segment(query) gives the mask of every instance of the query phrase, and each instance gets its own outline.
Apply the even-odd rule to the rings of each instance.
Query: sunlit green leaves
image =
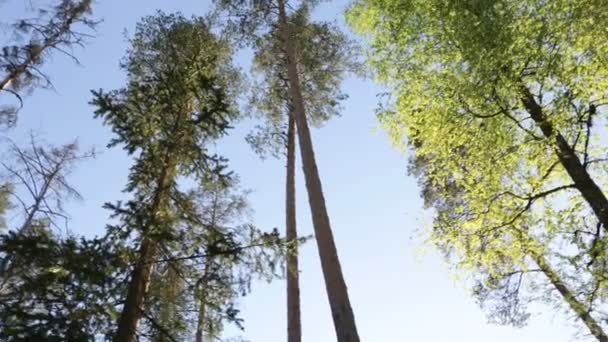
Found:
[[[507,283],[510,279],[524,273],[524,287],[537,280],[528,270],[534,263],[529,256],[546,256],[564,278],[572,280],[569,286],[587,288],[592,284],[601,288],[602,279],[582,261],[597,258],[589,252],[597,221],[580,194],[571,187],[572,181],[560,164],[552,137],[545,137],[522,103],[522,89],[529,88],[555,132],[559,131],[575,150],[596,183],[606,185],[606,173],[586,161],[603,158],[606,145],[592,135],[606,131],[590,121],[604,122],[601,109],[607,96],[608,60],[608,44],[606,34],[608,4],[602,1],[478,0],[360,0],[351,7],[348,17],[351,25],[368,39],[368,61],[378,79],[392,89],[394,105],[379,114],[380,121],[398,146],[413,148],[412,170],[419,178],[426,204],[436,210],[436,218],[431,238],[458,266],[483,280],[477,293],[499,301],[501,296],[492,297],[491,293],[507,291],[502,298],[516,298],[523,294]],[[504,315],[498,321],[520,325],[526,314],[514,307],[521,304],[511,300],[513,307],[495,306],[500,315],[515,314],[511,321]],[[605,300],[585,291],[579,292],[579,300],[605,304]],[[556,262],[566,257],[572,264],[568,268]],[[585,277],[570,277],[581,272],[587,273]]]

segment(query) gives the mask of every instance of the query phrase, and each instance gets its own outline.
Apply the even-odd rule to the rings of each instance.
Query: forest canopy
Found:
[[[608,225],[606,111],[608,103],[608,2],[597,0],[357,0],[345,3],[298,0],[226,0],[126,3],[85,0],[0,0],[0,93],[0,341],[32,341],[199,342],[264,340],[357,342],[395,340],[572,340],[608,342]],[[434,253],[416,265],[412,251],[419,246],[430,246],[451,270],[439,269]],[[460,279],[455,283],[444,280],[446,271]],[[466,297],[458,295],[458,285],[467,288]],[[368,132],[377,125],[386,135]],[[486,324],[474,314],[484,312]],[[421,231],[425,242],[413,239]]]

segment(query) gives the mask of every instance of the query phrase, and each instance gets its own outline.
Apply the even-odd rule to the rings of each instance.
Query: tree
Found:
[[[258,38],[255,45],[254,72],[262,78],[252,90],[251,107],[265,122],[263,126],[258,126],[257,134],[247,136],[255,151],[264,156],[269,150],[271,155],[278,157],[280,152],[286,151],[286,237],[288,241],[297,241],[295,187],[295,147],[296,129],[293,108],[287,90],[289,86],[286,66],[285,51],[279,31],[276,27],[263,36]],[[295,30],[292,39],[297,46],[299,70],[306,107],[309,111],[308,121],[315,126],[319,126],[332,117],[339,114],[340,104],[347,96],[340,92],[340,84],[346,72],[355,72],[358,66],[356,61],[354,44],[335,27],[326,23],[311,23],[308,6],[302,6],[288,18],[294,23]],[[287,265],[287,302],[288,342],[301,342],[301,330],[297,244],[288,256]]]
[[[0,235],[0,255],[12,255],[14,260],[2,274],[0,281],[0,339],[7,342],[28,341],[94,341],[112,331],[113,321],[120,296],[126,269],[122,256],[121,247],[108,237],[88,239],[71,235],[63,237],[55,233],[47,226],[41,225],[22,233],[12,231]]]
[[[7,211],[12,203],[21,211],[19,215],[23,220],[16,229],[16,233],[23,233],[41,226],[59,229],[67,228],[67,225],[59,225],[59,219],[67,224],[68,216],[63,207],[66,200],[71,199],[81,199],[80,194],[68,183],[67,178],[78,161],[95,156],[93,151],[82,154],[78,154],[78,146],[76,142],[57,147],[51,146],[45,147],[31,133],[28,148],[23,148],[14,143],[9,141],[8,154],[0,164],[6,173],[3,188],[6,194],[4,207]],[[11,259],[11,255],[6,255],[0,262],[0,272],[4,271]]]
[[[605,248],[608,206],[603,190],[606,180],[603,176],[605,146],[591,135],[602,132],[598,126],[606,96],[605,82],[608,72],[605,66],[607,47],[601,30],[608,17],[603,15],[591,20],[586,13],[604,13],[607,5],[599,1],[422,1],[362,0],[350,9],[350,22],[371,40],[371,64],[380,80],[390,86],[395,97],[394,107],[382,112],[379,118],[399,145],[407,135],[414,151],[413,170],[420,178],[426,203],[437,210],[431,238],[455,264],[471,273],[475,281],[474,292],[498,323],[523,324],[527,316],[525,304],[534,299],[553,299],[555,292],[598,341],[608,341],[605,324],[607,257]]]
[[[193,230],[203,242],[208,256],[204,264],[199,266],[199,270],[196,280],[195,297],[198,302],[198,312],[195,341],[199,342],[219,340],[226,322],[233,323],[242,329],[242,319],[238,317],[237,299],[250,292],[252,279],[257,276],[269,281],[277,276],[276,269],[284,260],[285,244],[275,229],[272,233],[263,233],[246,221],[249,208],[245,192],[240,191],[237,180],[233,179],[229,182],[208,182],[194,194],[196,198],[205,230],[200,232]],[[222,252],[231,249],[231,253]]]
[[[248,222],[246,192],[240,192],[236,178],[229,179],[210,179],[188,193],[189,203],[195,207],[183,211],[190,217],[178,228],[177,235],[181,238],[166,245],[168,251],[157,266],[155,274],[161,281],[153,282],[150,293],[152,306],[148,313],[154,323],[149,326],[149,334],[154,341],[193,340],[207,342],[220,340],[225,325],[231,323],[243,329],[243,321],[239,316],[238,299],[251,291],[251,280],[258,276],[269,281],[278,276],[276,269],[284,259],[285,241],[279,237],[278,232],[264,233]],[[171,280],[171,288],[165,285]]]
[[[252,40],[275,28],[281,40],[288,85],[287,89],[295,120],[307,190],[316,238],[327,291],[337,336],[339,341],[359,341],[358,335],[349,297],[339,261],[328,215],[318,170],[316,163],[307,119],[304,94],[302,90],[305,82],[300,81],[298,57],[298,47],[295,42],[298,30],[295,22],[290,20],[284,0],[268,1],[247,1],[217,0],[220,9],[227,11],[232,16],[233,30]],[[312,4],[305,1],[304,6],[308,6]]]
[[[15,123],[17,111],[23,106],[22,94],[31,90],[39,85],[51,86],[50,80],[40,68],[44,63],[51,51],[61,52],[75,59],[69,50],[75,46],[81,46],[90,35],[79,31],[74,27],[83,26],[93,30],[96,22],[90,18],[92,4],[92,0],[56,0],[54,5],[49,9],[41,7],[37,11],[35,19],[19,19],[12,25],[17,39],[9,45],[3,46],[0,55],[0,69],[3,73],[0,77],[0,93],[7,92],[14,96],[20,105],[0,108],[0,123],[11,126]]]
[[[230,50],[227,44],[213,36],[206,20],[199,18],[187,19],[181,16],[160,14],[144,18],[138,25],[126,60],[122,67],[128,72],[128,86],[109,92],[95,91],[92,103],[97,107],[96,116],[104,119],[116,135],[109,146],[123,144],[128,153],[135,156],[135,163],[131,170],[126,190],[134,196],[125,204],[109,205],[122,221],[126,230],[135,233],[139,246],[136,263],[130,277],[128,290],[119,321],[115,341],[135,341],[140,318],[146,313],[145,303],[157,258],[166,250],[166,245],[177,239],[176,228],[181,218],[188,215],[180,210],[185,205],[177,199],[186,200],[177,183],[179,176],[203,180],[212,175],[223,174],[225,166],[222,159],[207,152],[206,144],[224,134],[231,119],[237,116],[228,97],[226,79],[230,71]]]
[[[4,341],[23,341],[42,340],[46,341],[91,340],[109,330],[116,305],[115,301],[124,267],[120,259],[122,245],[113,243],[110,235],[100,238],[84,239],[62,230],[67,227],[60,223],[68,218],[63,202],[80,196],[66,180],[78,161],[91,157],[90,153],[79,154],[75,142],[58,147],[45,146],[32,135],[29,146],[24,148],[12,143],[2,163],[5,173],[5,194],[3,206],[12,219],[5,223],[7,230],[0,235],[0,338]]]

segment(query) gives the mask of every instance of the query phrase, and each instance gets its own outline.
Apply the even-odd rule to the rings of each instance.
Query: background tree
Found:
[[[5,221],[6,229],[0,236],[0,338],[4,341],[30,341],[35,340],[54,341],[77,340],[94,340],[95,336],[102,335],[109,329],[116,302],[115,282],[120,282],[121,277],[120,244],[111,243],[110,237],[86,239],[75,236],[66,230],[67,213],[64,209],[64,201],[81,197],[66,180],[76,163],[83,159],[91,157],[90,153],[79,154],[75,142],[58,147],[44,146],[40,140],[31,135],[30,145],[24,148],[12,143],[2,162],[5,194],[3,205],[10,220]]]
[[[370,62],[381,81],[390,86],[395,97],[394,109],[381,113],[380,119],[399,145],[407,137],[415,152],[413,169],[420,177],[426,203],[437,210],[431,238],[457,266],[470,272],[475,281],[474,292],[498,323],[522,324],[528,316],[524,305],[531,300],[560,298],[598,341],[608,341],[603,320],[606,314],[606,251],[605,247],[607,202],[603,190],[607,178],[603,177],[605,146],[592,135],[602,133],[603,112],[606,96],[606,53],[608,45],[602,41],[601,26],[608,18],[605,14],[590,20],[587,13],[606,11],[606,4],[599,1],[554,1],[549,3],[536,1],[408,1],[375,0],[357,2],[350,11],[352,24],[371,40]]]
[[[225,325],[232,323],[243,329],[242,320],[238,314],[238,299],[250,292],[252,279],[259,277],[269,281],[278,275],[277,268],[283,260],[284,241],[278,237],[278,232],[264,233],[247,222],[248,205],[245,197],[246,193],[241,192],[235,179],[222,179],[218,178],[207,181],[188,193],[189,203],[196,207],[186,210],[189,218],[178,229],[179,240],[168,246],[167,254],[161,258],[162,262],[157,265],[156,274],[159,280],[152,285],[150,296],[153,305],[149,313],[155,323],[148,326],[154,341],[179,340],[212,341],[220,340]],[[166,287],[167,281],[171,281],[172,287]]]
[[[316,164],[306,113],[305,102],[302,89],[304,83],[300,79],[298,72],[297,47],[295,43],[298,30],[295,22],[289,20],[284,0],[253,2],[245,1],[217,0],[220,9],[228,12],[231,17],[228,21],[231,29],[250,41],[255,42],[257,38],[276,28],[282,43],[284,61],[287,73],[289,99],[292,106],[297,129],[304,173],[316,238],[331,309],[337,336],[339,341],[359,341],[358,335],[353,314],[342,273],[332,233],[318,170]],[[289,8],[299,8],[299,4],[293,3]],[[305,1],[304,6],[313,5]]]
[[[64,209],[64,201],[71,199],[81,199],[79,193],[67,182],[67,178],[78,161],[94,157],[94,151],[79,154],[77,143],[73,142],[59,147],[50,146],[46,147],[32,134],[30,134],[29,146],[23,149],[13,142],[9,141],[9,148],[4,157],[4,161],[0,163],[4,170],[3,175],[5,195],[4,210],[12,206],[16,210],[11,210],[12,222],[18,222],[19,227],[11,227],[18,234],[33,229],[43,227],[53,228],[67,231],[68,214]],[[11,259],[11,255],[5,255],[0,261],[0,273],[6,268]]]
[[[36,13],[34,18],[18,19],[12,25],[14,32],[14,39],[5,41],[0,54],[0,94],[4,92],[9,93],[19,102],[18,106],[3,106],[0,110],[0,124],[11,125],[15,123],[17,110],[23,105],[22,95],[38,86],[51,86],[51,81],[41,69],[47,58],[53,51],[63,53],[76,60],[70,50],[75,46],[81,46],[91,35],[81,31],[80,27],[93,29],[96,23],[91,17],[92,0],[54,0],[54,6],[40,6],[31,10]]]
[[[276,27],[256,41],[253,72],[260,77],[252,90],[251,105],[255,113],[264,120],[264,124],[257,127],[257,131],[246,138],[255,151],[264,157],[268,153],[277,157],[286,150],[286,238],[290,241],[296,241],[295,161],[296,135],[295,119],[288,92],[288,80],[285,59],[285,52],[279,32]],[[320,126],[327,120],[339,114],[341,101],[347,97],[340,89],[340,84],[346,73],[356,71],[357,67],[354,44],[334,26],[327,23],[316,23],[310,22],[309,6],[302,6],[290,18],[297,30],[294,34],[293,39],[297,45],[299,69],[306,106],[309,110],[308,121],[315,126]],[[288,258],[287,265],[287,302],[288,342],[301,342],[301,327],[299,293],[299,279],[297,244]]]

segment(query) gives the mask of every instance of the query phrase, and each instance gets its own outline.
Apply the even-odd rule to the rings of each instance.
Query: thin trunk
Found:
[[[573,147],[567,141],[563,135],[557,130],[553,126],[547,119],[541,107],[536,101],[534,97],[527,87],[522,86],[522,102],[533,120],[539,127],[546,138],[555,140],[556,146],[555,150],[561,164],[575,184],[575,186],[592,209],[594,213],[605,229],[608,229],[608,200],[598,185],[596,184],[587,171],[586,166],[582,164]]]
[[[32,225],[35,216],[39,211],[43,201],[44,201],[52,183],[54,182],[55,178],[60,171],[61,167],[61,163],[56,166],[54,171],[47,177],[45,177],[43,185],[40,191],[36,196],[33,204],[27,215],[25,220],[21,227],[18,230],[19,233],[26,233],[27,231]]]
[[[295,184],[295,162],[296,158],[295,151],[295,119],[292,111],[290,110],[288,121],[287,144],[286,188],[286,235],[287,241],[294,243],[293,248],[287,256],[287,324],[288,342],[301,342],[300,292],[299,283],[298,250],[297,242]]]
[[[590,314],[586,308],[575,296],[575,295],[562,280],[560,276],[554,271],[549,263],[543,256],[536,253],[528,253],[534,260],[538,266],[574,312],[578,318],[582,320],[593,336],[597,338],[598,341],[603,342],[608,342],[608,336],[603,330],[601,326]]]
[[[289,93],[293,104],[302,161],[314,229],[328,296],[338,342],[359,342],[354,315],[352,310],[335,245],[318,171],[316,164],[310,133],[306,117],[303,99],[301,92],[295,50],[290,36],[284,0],[277,0],[279,12],[279,24],[287,57],[287,67],[290,86]]]
[[[203,274],[197,283],[200,298],[199,301],[199,310],[197,320],[197,327],[195,339],[196,342],[204,342],[205,322],[207,319],[207,304],[204,292],[206,290],[208,283],[208,277],[210,264],[213,259],[212,258],[208,258],[204,267]],[[217,184],[214,189],[213,198],[213,202],[211,210],[210,226],[215,229],[217,225],[217,217],[219,197],[220,190]],[[210,332],[209,328],[208,332]]]

